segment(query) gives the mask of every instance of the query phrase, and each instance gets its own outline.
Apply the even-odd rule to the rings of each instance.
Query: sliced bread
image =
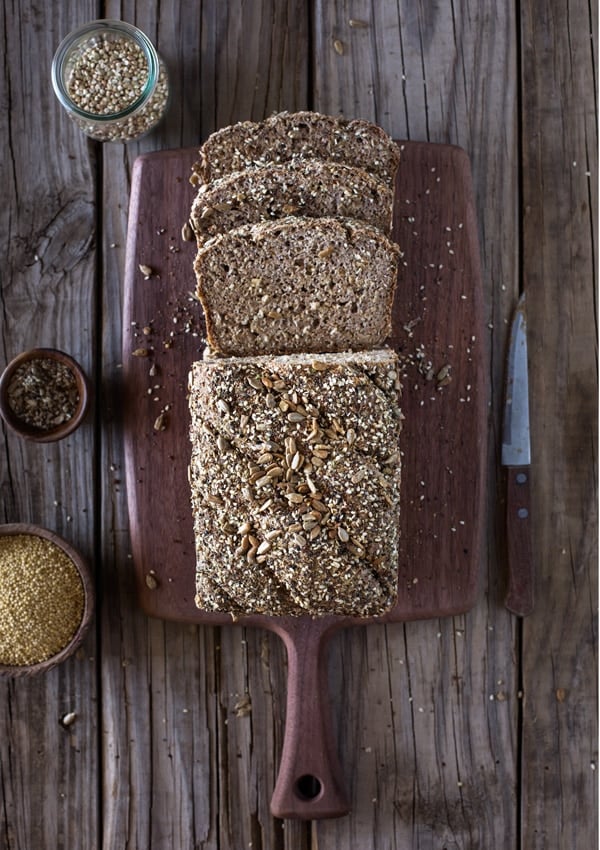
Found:
[[[388,349],[373,352],[221,359],[193,363],[189,385],[191,454],[190,479],[197,562],[196,605],[203,610],[228,612],[232,614],[315,615],[337,614],[364,617],[383,614],[396,602],[398,587],[398,559],[401,420],[397,355]]]
[[[367,222],[389,234],[392,220],[393,193],[386,183],[361,169],[316,159],[264,166],[235,173],[201,186],[192,208],[191,221],[199,246],[208,239],[242,225],[294,215],[313,217],[333,216],[350,218]]]
[[[191,182],[197,184],[213,180],[233,172],[264,165],[270,162],[281,163],[298,158],[318,158],[353,166],[358,164],[367,171],[381,177],[391,188],[400,160],[400,149],[379,126],[363,120],[346,120],[308,111],[294,113],[280,112],[260,122],[245,121],[224,128],[210,135],[200,150],[200,161],[194,166]]]
[[[195,263],[198,284],[197,292],[205,311],[209,346],[219,355],[287,354],[297,352],[325,352],[374,348],[381,344],[391,332],[391,313],[398,268],[399,247],[376,228],[350,219],[287,217],[277,221],[242,226],[210,240],[199,250]]]

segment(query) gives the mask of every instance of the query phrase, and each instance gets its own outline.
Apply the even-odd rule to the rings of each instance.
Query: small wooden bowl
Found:
[[[6,367],[0,378],[0,414],[8,426],[17,434],[27,440],[38,442],[50,442],[59,440],[67,436],[76,430],[84,419],[89,407],[91,393],[88,380],[81,366],[71,357],[65,353],[56,349],[48,348],[36,348],[24,352],[16,356]],[[15,372],[22,364],[32,360],[43,360],[53,359],[67,366],[75,377],[79,398],[77,407],[72,417],[68,420],[53,428],[42,430],[26,423],[16,415],[9,404],[8,391]]]
[[[85,560],[68,542],[53,532],[42,527],[25,523],[10,524],[0,525],[0,536],[31,535],[49,540],[62,550],[73,563],[82,581],[84,598],[82,617],[78,627],[70,641],[59,652],[42,662],[26,665],[6,665],[0,664],[0,677],[25,677],[46,672],[60,664],[75,652],[83,640],[89,628],[93,614],[95,597],[93,577]]]

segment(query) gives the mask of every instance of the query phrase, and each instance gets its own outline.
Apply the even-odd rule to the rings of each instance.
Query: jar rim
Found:
[[[148,37],[141,30],[125,21],[110,19],[96,19],[70,32],[60,43],[53,57],[51,75],[54,91],[62,106],[80,118],[99,123],[108,123],[125,118],[133,114],[149,99],[157,85],[159,70],[159,59],[156,49]],[[143,50],[148,63],[148,78],[140,95],[125,108],[117,112],[98,114],[82,109],[71,98],[65,85],[62,71],[71,49],[91,33],[99,30],[113,30],[131,37]]]

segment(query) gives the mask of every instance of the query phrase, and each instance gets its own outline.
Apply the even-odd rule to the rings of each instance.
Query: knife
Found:
[[[503,427],[501,462],[507,469],[506,528],[508,560],[508,586],[505,605],[511,612],[522,617],[531,613],[534,605],[534,579],[532,558],[530,464],[531,460],[530,439],[527,328],[525,305],[525,293],[520,298],[516,308],[512,324],[508,348]]]

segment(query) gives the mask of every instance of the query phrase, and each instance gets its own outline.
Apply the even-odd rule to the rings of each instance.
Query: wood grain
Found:
[[[597,817],[597,748],[596,683],[591,673],[597,666],[597,332],[597,307],[594,293],[597,276],[597,105],[592,90],[596,60],[590,34],[597,33],[597,7],[581,7],[575,18],[567,4],[546,1],[535,11],[524,7],[521,20],[524,43],[522,89],[523,113],[523,272],[527,298],[532,384],[532,473],[536,496],[533,511],[533,535],[539,591],[534,613],[523,624],[522,846],[597,846]]]
[[[73,542],[96,566],[99,618],[80,653],[41,679],[0,684],[0,846],[2,850],[118,848],[300,848],[483,848],[594,847],[597,843],[596,570],[596,347],[597,118],[594,91],[597,9],[582,0],[525,0],[518,4],[373,0],[293,2],[222,0],[142,4],[134,0],[45,4],[5,0],[0,18],[4,73],[0,76],[3,263],[0,274],[0,365],[31,344],[56,345],[75,355],[95,381],[95,414],[71,439],[52,446],[28,445],[2,430],[0,485],[2,521],[38,521]],[[213,129],[238,119],[309,106],[377,120],[397,138],[459,144],[469,153],[473,174],[485,290],[489,381],[488,527],[482,596],[472,612],[452,618],[345,630],[332,638],[328,670],[336,741],[354,812],[346,819],[309,825],[273,820],[268,807],[282,748],[286,660],[281,639],[262,630],[165,623],[144,616],[136,605],[127,518],[120,402],[122,287],[131,166],[139,152],[196,145]],[[138,23],[158,45],[170,68],[174,96],[164,125],[138,144],[98,146],[87,142],[70,123],[53,97],[48,73],[53,50],[71,29],[102,14]],[[507,323],[521,288],[526,288],[531,317],[534,543],[539,581],[535,612],[519,627],[503,606],[506,578],[503,481],[497,457]],[[67,730],[58,721],[69,710],[78,715]],[[350,17],[368,25],[350,28]]]
[[[518,290],[518,187],[513,166],[518,154],[515,89],[516,62],[516,22],[507,7],[491,3],[478,4],[476,13],[468,3],[438,4],[335,3],[318,3],[315,18],[315,108],[373,119],[397,137],[461,144],[471,157],[482,254],[490,395],[491,426],[488,463],[488,529],[483,598],[470,614],[452,619],[387,627],[374,652],[371,631],[338,635],[332,689],[335,693],[343,676],[357,681],[341,721],[340,739],[355,741],[342,769],[354,778],[352,815],[347,819],[317,825],[318,848],[346,846],[404,847],[481,846],[503,848],[516,840],[518,669],[513,653],[514,623],[502,607],[504,576],[500,570],[495,534],[500,528],[495,437],[502,394],[505,321]],[[349,27],[350,18],[365,21],[366,27]],[[333,38],[344,43],[342,55],[334,49]],[[500,127],[501,142],[490,133],[489,127]],[[369,721],[376,705],[379,721]]]
[[[107,4],[107,13],[137,23],[152,39],[169,67],[172,90],[171,106],[164,123],[150,137],[127,147],[107,146],[103,149],[104,241],[103,309],[105,336],[102,347],[104,432],[102,461],[103,549],[107,590],[102,623],[103,646],[102,689],[104,703],[103,776],[104,847],[155,846],[239,848],[249,846],[305,848],[307,831],[292,824],[285,831],[269,812],[270,794],[280,750],[283,712],[279,706],[285,692],[285,654],[278,638],[238,630],[205,628],[147,620],[134,598],[127,519],[121,409],[121,303],[131,168],[137,155],[147,150],[195,145],[218,126],[248,117],[257,118],[277,108],[305,106],[307,78],[305,53],[307,12],[302,3],[262,3],[257,7],[212,3],[150,8],[145,4]],[[241,714],[236,705],[246,699],[250,711]]]
[[[94,371],[94,288],[96,208],[94,186],[95,161],[85,141],[61,111],[50,86],[49,71],[55,47],[70,28],[92,14],[94,4],[82,1],[75,12],[26,2],[8,3],[0,17],[0,42],[4,45],[0,95],[2,105],[0,179],[4,194],[0,212],[3,251],[0,308],[0,366],[25,349],[41,346],[59,348],[77,358],[89,375]],[[45,846],[49,834],[74,850],[98,843],[99,829],[96,788],[99,766],[97,744],[98,729],[96,640],[93,628],[80,650],[64,664],[37,678],[0,683],[0,846],[16,850]],[[75,434],[56,444],[30,444],[1,427],[0,480],[2,522],[36,523],[60,534],[94,564],[94,504],[93,461],[95,446],[93,423],[89,420]],[[75,723],[63,729],[59,720],[68,712],[76,713]]]

